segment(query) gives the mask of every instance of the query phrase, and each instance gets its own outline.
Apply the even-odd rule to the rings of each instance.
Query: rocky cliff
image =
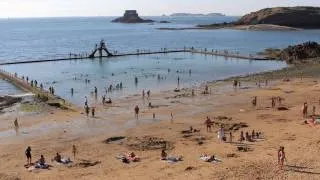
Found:
[[[267,24],[272,24],[276,25],[293,27],[300,28],[320,28],[320,7],[276,7],[274,8],[268,8],[253,12],[242,17],[240,20],[235,23],[238,25],[246,25]]]
[[[139,17],[138,12],[137,14],[136,10],[126,10],[124,15],[122,16],[124,17],[120,17],[113,20],[112,22],[121,23],[150,23],[155,21],[152,20],[145,20]]]

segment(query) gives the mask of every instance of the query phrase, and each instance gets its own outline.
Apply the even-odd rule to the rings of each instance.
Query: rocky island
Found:
[[[302,7],[281,7],[267,8],[254,12],[248,14],[241,17],[238,21],[227,23],[228,22],[222,23],[213,24],[205,25],[199,25],[195,27],[186,28],[180,29],[166,28],[162,28],[162,30],[174,30],[197,29],[218,29],[225,28],[241,30],[251,30],[255,31],[262,30],[273,30],[292,31],[304,29],[315,29],[320,28],[320,7]]]
[[[151,20],[147,20],[140,18],[136,10],[126,10],[124,15],[122,16],[124,17],[115,18],[117,19],[112,20],[112,22],[119,23],[151,23],[155,21]]]

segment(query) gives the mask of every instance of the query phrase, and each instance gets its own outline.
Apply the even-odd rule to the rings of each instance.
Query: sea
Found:
[[[155,51],[163,48],[172,49],[180,49],[187,47],[212,50],[235,52],[246,55],[260,52],[267,48],[283,48],[289,45],[310,41],[320,42],[320,30],[286,31],[245,31],[225,29],[211,30],[185,30],[181,31],[169,30],[161,30],[157,28],[174,28],[193,27],[199,24],[207,24],[229,22],[239,19],[239,17],[220,16],[206,17],[178,17],[162,16],[160,17],[143,17],[157,21],[169,21],[169,23],[123,24],[110,22],[116,17],[80,17],[58,18],[32,18],[0,19],[0,62],[27,61],[65,57],[69,54],[83,54],[91,52],[95,46],[101,39],[105,40],[108,49],[112,52],[123,53],[134,52],[138,49],[142,50]],[[162,54],[120,57],[113,58],[91,59],[0,66],[1,68],[13,73],[18,73],[19,76],[24,76],[43,84],[45,88],[52,86],[56,89],[56,94],[77,105],[82,105],[85,96],[90,96],[96,86],[98,90],[98,101],[104,95],[113,99],[121,98],[136,94],[140,94],[142,90],[156,92],[178,88],[186,88],[195,87],[205,82],[223,79],[229,77],[279,69],[287,67],[287,63],[280,61],[257,61],[187,53],[174,53],[170,54]],[[22,93],[16,87],[0,79],[0,95],[4,95]],[[105,92],[111,84],[114,87],[121,83],[124,89]],[[72,87],[75,94],[70,93]],[[85,83],[86,78],[91,83]],[[136,77],[139,82],[134,82]]]

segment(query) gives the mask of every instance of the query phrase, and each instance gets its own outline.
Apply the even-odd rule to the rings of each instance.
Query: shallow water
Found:
[[[17,72],[20,76],[24,75],[43,84],[45,88],[52,86],[56,89],[56,94],[75,104],[82,106],[85,96],[89,96],[89,103],[96,102],[95,97],[90,95],[96,85],[98,89],[97,101],[101,103],[101,96],[104,95],[113,99],[121,98],[136,94],[141,94],[143,89],[155,92],[166,90],[172,90],[178,87],[178,76],[179,78],[179,88],[192,87],[199,85],[204,82],[222,79],[232,76],[242,75],[251,73],[274,70],[283,68],[287,66],[285,62],[275,61],[254,61],[239,59],[227,59],[223,57],[186,53],[174,53],[170,54],[150,55],[120,57],[91,60],[66,61],[13,65],[8,65],[3,67],[10,72]],[[114,90],[106,94],[106,90],[111,84],[114,87],[122,81],[123,86],[123,90]],[[71,88],[74,88],[74,95],[71,94]],[[135,82],[135,77],[139,78],[137,84]],[[90,80],[90,83],[85,83],[85,79]]]
[[[11,95],[20,94],[24,92],[22,91],[14,86],[15,85],[10,84],[9,82],[2,79],[0,79],[0,95]]]

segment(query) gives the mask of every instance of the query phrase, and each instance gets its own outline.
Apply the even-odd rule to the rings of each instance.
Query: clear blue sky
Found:
[[[242,15],[262,8],[278,6],[320,6],[320,0],[0,0],[0,17],[4,18],[9,17],[47,17],[70,16],[118,16],[122,15],[125,9],[136,9],[142,15],[157,15],[168,14],[176,12],[205,13],[218,12],[230,15]]]

